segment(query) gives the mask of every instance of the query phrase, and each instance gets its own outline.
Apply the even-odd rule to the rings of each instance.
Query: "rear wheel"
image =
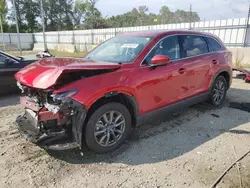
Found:
[[[217,77],[213,84],[210,94],[209,98],[209,102],[214,106],[216,107],[221,105],[225,100],[227,89],[227,83],[224,77],[222,76],[218,76],[220,77]]]
[[[103,153],[110,152],[116,149],[121,146],[123,142],[127,139],[131,130],[131,116],[127,108],[123,105],[119,103],[107,103],[102,106],[95,111],[91,116],[86,126],[85,135],[85,139],[88,147],[92,150],[97,153]]]

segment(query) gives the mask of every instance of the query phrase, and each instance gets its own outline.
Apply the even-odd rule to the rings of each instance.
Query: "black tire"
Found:
[[[222,105],[225,100],[228,86],[228,84],[226,80],[223,76],[218,76],[214,82],[211,89],[209,97],[209,103],[216,107],[218,107]],[[218,94],[217,90],[220,90],[219,95],[220,97],[218,98],[217,99],[215,95]],[[221,85],[222,84],[221,88],[218,88],[218,85]],[[223,91],[223,95],[222,93]]]
[[[93,113],[89,119],[85,130],[85,140],[88,147],[89,148],[93,151],[97,153],[105,153],[113,151],[119,148],[123,143],[129,136],[131,131],[131,117],[130,113],[127,108],[123,105],[119,103],[111,102],[113,103],[107,103],[100,107],[95,111]],[[113,145],[109,146],[103,146],[99,144],[95,135],[98,131],[96,129],[97,122],[100,122],[100,118],[101,118],[107,113],[111,112],[113,111],[121,114],[123,119],[126,121],[122,124],[123,128],[123,132],[121,136],[117,137],[120,138],[114,144],[115,140],[113,140]],[[114,139],[114,131],[112,131],[113,135],[112,136]],[[106,128],[106,132],[107,130],[107,126],[105,126]],[[107,138],[106,136],[106,140],[107,142]],[[116,118],[111,118],[114,119]],[[106,134],[108,133],[103,133]],[[108,143],[109,145],[109,140]]]

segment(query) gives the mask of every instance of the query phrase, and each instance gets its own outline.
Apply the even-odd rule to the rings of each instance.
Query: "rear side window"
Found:
[[[220,43],[215,40],[215,39],[208,37],[205,39],[208,41],[209,51],[212,52],[220,51],[221,49],[221,45],[219,44]]]
[[[186,57],[190,57],[202,54],[207,53],[209,52],[208,47],[208,45],[204,38],[202,36],[186,35],[187,36],[182,36],[182,41],[181,39],[183,46],[183,56]]]

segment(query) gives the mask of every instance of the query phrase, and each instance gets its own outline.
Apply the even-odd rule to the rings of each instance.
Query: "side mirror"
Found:
[[[151,59],[151,63],[150,65],[151,67],[162,66],[170,63],[171,61],[169,57],[164,55],[156,55]]]

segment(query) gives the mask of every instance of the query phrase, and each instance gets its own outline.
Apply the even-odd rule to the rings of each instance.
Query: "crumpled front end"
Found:
[[[84,106],[71,98],[78,90],[74,90],[59,94],[53,94],[53,90],[44,90],[32,88],[25,86],[18,84],[23,93],[20,98],[21,104],[25,107],[25,111],[24,115],[18,117],[16,121],[18,128],[24,137],[28,140],[42,147],[47,149],[58,150],[62,150],[69,149],[77,147],[81,147],[82,141],[82,131],[87,111]]]

